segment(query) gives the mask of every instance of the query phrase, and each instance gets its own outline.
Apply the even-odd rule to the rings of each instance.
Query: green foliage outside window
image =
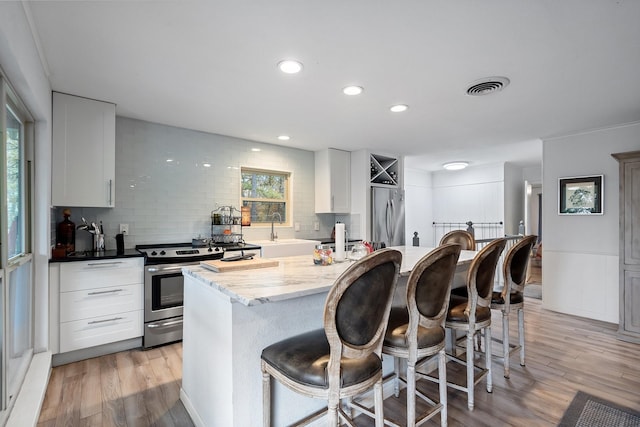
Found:
[[[241,198],[243,206],[249,206],[251,209],[251,223],[270,223],[274,221],[278,223],[286,223],[288,219],[287,212],[287,208],[289,201],[289,173],[243,168],[241,180],[242,190]]]

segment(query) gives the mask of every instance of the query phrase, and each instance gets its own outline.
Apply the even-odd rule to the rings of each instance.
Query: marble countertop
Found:
[[[327,266],[315,265],[311,254],[288,257],[276,258],[279,262],[278,267],[273,267],[218,273],[201,266],[186,266],[182,269],[184,276],[189,276],[219,291],[231,299],[244,305],[250,306],[300,297],[328,291],[335,281],[353,262],[351,261],[337,262]],[[393,247],[403,253],[403,258],[400,276],[408,276],[414,265],[433,248],[407,246]],[[476,251],[462,251],[458,264],[462,266],[469,264],[475,255]]]

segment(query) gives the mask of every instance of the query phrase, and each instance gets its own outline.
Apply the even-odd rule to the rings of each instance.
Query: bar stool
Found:
[[[452,350],[452,354],[447,354],[447,359],[466,366],[466,386],[447,381],[448,386],[467,393],[469,410],[474,410],[474,386],[481,380],[486,377],[486,392],[492,392],[491,347],[491,313],[490,306],[496,266],[506,244],[506,239],[500,238],[492,241],[479,251],[472,261],[467,274],[466,285],[466,295],[461,295],[456,292],[451,293],[447,317],[445,323],[445,327],[450,330],[454,338],[457,331],[466,331],[466,361],[455,356],[455,344]],[[485,339],[485,368],[474,365],[474,334],[483,332]],[[436,382],[436,378],[429,376],[429,380]]]
[[[344,398],[350,398],[373,388],[375,399],[375,427],[382,427],[384,422],[382,383],[382,345],[395,287],[398,279],[402,256],[401,252],[391,249],[381,249],[370,254],[356,262],[338,277],[328,294],[324,309],[324,328],[289,338],[271,345],[262,351],[261,364],[263,379],[263,426],[271,426],[271,376],[295,392],[311,397],[325,399],[329,402],[327,407],[299,421],[302,426],[327,414],[329,426],[339,426],[339,419],[349,422],[350,419],[342,408],[340,401]],[[352,401],[352,410],[359,405]]]
[[[383,346],[382,353],[394,356],[395,397],[399,396],[399,381],[407,384],[407,427],[419,426],[440,412],[441,426],[447,426],[447,398],[445,340],[444,322],[447,312],[450,290],[461,249],[460,245],[448,244],[436,248],[420,259],[412,270],[407,282],[406,289],[407,307],[392,307]],[[440,402],[435,402],[422,393],[416,390],[416,380],[424,376],[416,370],[416,366],[431,360],[433,355],[438,355],[438,370]],[[416,416],[416,395],[432,405],[427,412]],[[407,364],[405,379],[400,374],[400,359],[405,359]],[[386,417],[385,421],[391,425],[400,425]]]
[[[462,250],[476,250],[476,245],[474,237],[470,232],[463,230],[454,230],[445,234],[441,239],[439,245],[451,243],[455,243],[461,245]]]
[[[502,314],[503,336],[502,340],[504,364],[504,377],[509,379],[509,357],[513,351],[520,350],[520,365],[525,366],[524,311],[524,288],[526,281],[530,255],[537,238],[534,234],[523,238],[507,251],[503,265],[503,274],[505,283],[502,289],[493,292],[491,303],[491,309],[501,310]],[[512,308],[517,311],[518,321],[518,345],[509,345],[509,315]]]

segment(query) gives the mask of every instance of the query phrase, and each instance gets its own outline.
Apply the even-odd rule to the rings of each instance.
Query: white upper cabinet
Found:
[[[334,149],[327,149],[315,152],[315,213],[350,213],[351,190],[350,178],[351,174],[350,169],[351,162],[350,157],[350,152]]]
[[[115,104],[59,93],[53,91],[52,168],[52,206],[113,207],[115,196]]]

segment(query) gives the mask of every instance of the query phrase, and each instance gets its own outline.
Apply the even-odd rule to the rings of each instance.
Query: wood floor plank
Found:
[[[102,397],[102,417],[103,425],[110,426],[126,427],[127,426],[123,400],[117,368],[116,356],[112,354],[100,357],[100,373]]]
[[[55,422],[57,412],[62,400],[63,371],[62,369],[53,369],[50,376],[46,394],[43,403],[40,415],[40,420],[45,421],[53,420]]]
[[[85,372],[82,379],[82,400],[80,404],[80,418],[83,419],[88,418],[101,413],[102,409],[101,372],[100,365],[96,363],[87,363],[85,366]]]
[[[560,314],[543,309],[540,300],[525,298],[526,366],[520,366],[517,354],[512,354],[510,379],[503,378],[502,360],[493,361],[493,393],[487,393],[482,382],[476,386],[476,402],[474,411],[468,411],[466,393],[448,389],[448,426],[506,427],[552,427],[557,425],[578,390],[582,390],[640,412],[640,345],[617,340],[617,325]],[[142,427],[146,426],[189,427],[194,426],[178,396],[182,377],[182,345],[177,343],[145,351],[136,349],[54,368],[37,427],[70,426],[115,426]],[[384,403],[386,413],[405,423],[406,390],[402,390],[400,398],[388,397]],[[100,371],[101,412],[93,413],[95,397],[84,392],[93,387],[96,369]],[[492,318],[492,336],[502,336],[500,314],[495,312]],[[436,384],[420,381],[418,387],[434,397],[438,395]],[[374,421],[363,415],[356,418],[357,427],[371,427]],[[516,320],[512,314],[510,336],[514,343],[517,337]],[[441,425],[437,415],[424,425],[433,427]],[[418,411],[425,406],[418,400]]]

